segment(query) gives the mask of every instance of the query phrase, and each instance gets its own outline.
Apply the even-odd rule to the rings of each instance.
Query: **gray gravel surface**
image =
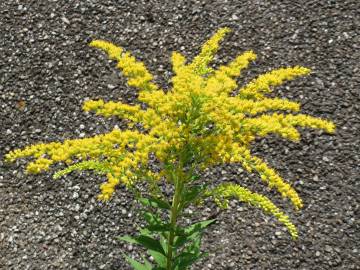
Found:
[[[292,181],[304,200],[305,207],[300,213],[293,213],[289,203],[281,201],[276,193],[264,191],[289,211],[300,232],[300,239],[294,243],[279,224],[259,211],[242,204],[232,203],[231,209],[218,215],[218,225],[211,228],[206,236],[204,246],[211,255],[193,269],[359,269],[360,236],[359,213],[360,94],[359,84],[360,4],[359,0],[279,1],[196,1],[178,1],[42,0],[31,1],[3,0],[0,5],[0,160],[8,150],[41,141],[47,142],[92,135],[108,131],[119,122],[114,119],[106,120],[81,111],[81,103],[88,98],[100,98],[133,102],[137,93],[127,87],[124,80],[102,53],[86,46],[94,38],[110,40],[132,51],[137,58],[144,60],[159,84],[165,88],[171,75],[169,61],[170,51],[177,50],[190,57],[197,53],[200,44],[221,26],[231,26],[233,31],[224,42],[216,63],[229,60],[241,51],[252,49],[258,54],[258,59],[244,75],[246,81],[260,73],[276,67],[300,64],[314,69],[312,75],[277,88],[276,95],[302,102],[302,112],[334,120],[338,127],[336,135],[328,135],[310,130],[302,130],[303,139],[298,145],[272,136],[258,142],[253,152],[264,158],[286,178]],[[130,233],[141,223],[131,196],[123,189],[119,189],[114,199],[107,204],[101,204],[95,200],[99,185],[103,180],[88,174],[74,174],[55,182],[49,174],[33,176],[24,174],[24,160],[11,165],[0,162],[0,269],[130,269],[122,258],[123,251],[137,256],[140,249],[116,241],[115,236]],[[206,178],[212,181],[237,180],[258,191],[263,191],[257,177],[244,173],[238,166],[224,166],[206,171]],[[216,209],[209,204],[202,209],[202,216],[207,217],[215,213]]]

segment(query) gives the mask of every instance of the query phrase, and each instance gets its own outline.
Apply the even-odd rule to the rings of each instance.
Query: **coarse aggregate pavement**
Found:
[[[299,240],[293,241],[281,225],[258,210],[244,204],[232,202],[230,209],[219,213],[217,225],[210,228],[205,235],[204,247],[211,255],[195,265],[193,269],[237,270],[244,269],[360,269],[360,225],[359,221],[360,175],[360,4],[358,0],[281,1],[225,0],[217,1],[179,0],[175,1],[47,0],[28,1],[4,0],[0,2],[0,270],[44,269],[131,269],[122,257],[124,252],[136,257],[142,252],[139,248],[116,240],[115,236],[133,233],[142,222],[132,197],[125,189],[119,188],[110,203],[102,204],[96,200],[102,178],[89,173],[73,174],[58,180],[52,180],[51,173],[27,176],[24,172],[25,159],[12,164],[4,164],[3,157],[8,151],[41,141],[46,142],[89,136],[109,131],[116,125],[121,127],[124,123],[115,119],[105,119],[81,111],[82,102],[87,99],[121,100],[132,104],[136,98],[136,91],[126,86],[125,80],[103,53],[87,46],[92,39],[105,39],[120,45],[144,62],[164,89],[168,89],[171,76],[170,54],[175,49],[190,58],[197,54],[202,43],[220,27],[229,26],[233,30],[223,42],[215,64],[227,62],[241,52],[252,49],[259,57],[238,81],[242,84],[259,74],[281,66],[303,65],[314,70],[310,76],[290,82],[274,90],[274,95],[301,102],[301,113],[333,120],[337,126],[336,134],[330,135],[308,129],[301,129],[302,138],[300,143],[293,143],[274,136],[257,140],[252,152],[266,160],[294,185],[304,201],[304,208],[298,212],[294,211],[288,201],[282,201],[277,193],[267,190],[256,175],[246,173],[237,165],[229,165],[208,169],[203,176],[209,181],[241,181],[244,185],[268,195],[287,211],[299,229]],[[220,210],[210,204],[205,203],[198,218],[207,218]]]

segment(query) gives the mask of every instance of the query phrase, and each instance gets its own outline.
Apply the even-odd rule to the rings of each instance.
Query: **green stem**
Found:
[[[175,235],[176,225],[178,214],[178,208],[180,203],[183,184],[182,179],[179,179],[179,175],[176,175],[174,180],[175,182],[175,189],[173,199],[170,216],[170,223],[171,229],[168,238],[167,260],[167,270],[172,270],[173,252],[173,247]]]

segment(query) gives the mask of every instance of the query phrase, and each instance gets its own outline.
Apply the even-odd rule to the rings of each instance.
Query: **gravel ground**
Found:
[[[360,269],[359,180],[360,127],[359,50],[360,4],[359,0],[305,1],[238,1],[234,0],[202,1],[125,1],[95,0],[79,1],[35,0],[31,1],[5,0],[0,2],[0,160],[8,150],[40,141],[50,141],[87,136],[111,130],[118,121],[102,119],[81,111],[81,104],[87,98],[100,98],[132,102],[136,96],[134,90],[127,88],[124,81],[103,54],[87,46],[88,42],[94,38],[110,40],[130,50],[149,67],[159,84],[165,88],[171,75],[169,61],[170,52],[177,49],[190,57],[197,53],[200,44],[221,26],[230,26],[233,30],[224,43],[216,62],[227,61],[241,51],[252,49],[258,54],[258,60],[245,75],[246,80],[271,68],[300,64],[314,69],[312,75],[277,88],[277,96],[293,99],[302,103],[302,112],[334,120],[338,127],[336,135],[328,135],[310,130],[302,130],[303,140],[297,144],[274,137],[259,140],[253,152],[267,160],[287,179],[291,180],[304,200],[305,206],[300,213],[289,213],[300,231],[300,239],[294,243],[280,225],[259,211],[245,205],[233,203],[231,209],[218,215],[218,225],[211,228],[206,236],[204,247],[210,251],[210,256],[193,269]],[[9,165],[0,161],[0,269],[129,269],[122,257],[123,251],[137,256],[139,249],[113,240],[115,236],[133,232],[140,222],[131,196],[120,188],[112,201],[104,205],[95,200],[99,183],[104,180],[85,173],[72,175],[54,182],[49,174],[33,176],[24,174],[24,161]],[[235,166],[225,166],[207,171],[206,176],[214,181],[239,179],[257,191],[262,188],[253,177]],[[290,211],[290,203],[280,201],[277,195],[264,191]],[[202,211],[204,217],[211,215],[216,209],[206,205]]]

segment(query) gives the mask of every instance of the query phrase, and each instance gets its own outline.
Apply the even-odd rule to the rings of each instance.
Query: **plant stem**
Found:
[[[179,175],[176,175],[174,180],[175,182],[175,189],[173,199],[170,216],[170,224],[171,228],[168,239],[167,260],[167,270],[172,270],[173,251],[173,247],[175,235],[176,225],[178,214],[178,207],[180,202],[182,189],[183,187],[183,183],[179,177]]]

